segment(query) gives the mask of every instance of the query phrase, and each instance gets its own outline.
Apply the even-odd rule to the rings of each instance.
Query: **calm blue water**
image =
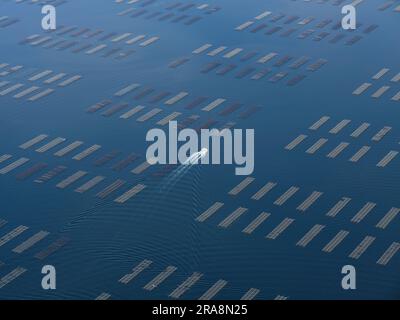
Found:
[[[21,182],[15,178],[27,165],[0,177],[0,218],[9,222],[0,229],[1,237],[21,224],[30,227],[23,234],[0,247],[0,278],[18,266],[28,269],[22,276],[0,289],[0,299],[93,299],[103,292],[109,293],[113,299],[167,299],[172,290],[195,271],[203,273],[202,279],[182,297],[195,300],[220,278],[229,282],[215,298],[238,299],[251,287],[260,289],[259,299],[272,299],[280,294],[293,299],[396,299],[400,297],[399,254],[384,267],[375,263],[391,243],[399,240],[400,221],[397,216],[384,231],[374,226],[391,207],[399,207],[398,158],[385,168],[376,168],[376,164],[389,150],[399,150],[398,105],[390,99],[400,88],[393,82],[390,93],[378,99],[371,98],[372,90],[360,96],[350,95],[362,82],[371,82],[371,76],[384,67],[390,68],[393,77],[398,71],[399,42],[397,37],[398,17],[392,8],[382,12],[377,10],[378,3],[363,3],[358,8],[358,17],[363,28],[376,23],[379,27],[354,45],[332,44],[326,40],[319,42],[246,31],[235,32],[233,28],[267,10],[301,17],[340,20],[340,7],[329,4],[307,3],[303,1],[254,1],[224,0],[207,2],[222,9],[192,25],[116,15],[130,6],[109,0],[87,1],[69,1],[57,8],[58,24],[104,30],[108,32],[142,34],[161,37],[158,42],[145,48],[135,47],[136,52],[124,60],[119,60],[17,44],[31,34],[42,34],[40,6],[9,1],[0,1],[0,15],[20,18],[19,22],[0,30],[0,62],[24,66],[23,70],[7,77],[8,81],[27,83],[30,75],[47,69],[84,76],[82,80],[34,103],[15,99],[10,94],[0,98],[0,153],[29,158],[32,163],[46,162],[50,168],[59,165],[67,165],[70,174],[78,170],[88,171],[90,176],[105,175],[110,182],[120,177],[132,185],[143,181],[148,186],[144,192],[122,205],[95,197],[101,186],[82,194],[72,192],[80,183],[59,191],[55,186],[67,173],[43,185],[34,184],[35,176]],[[192,96],[223,97],[232,102],[261,106],[263,110],[246,120],[239,121],[234,113],[224,120],[238,121],[239,128],[254,128],[256,133],[254,182],[235,198],[227,193],[244,178],[235,176],[233,166],[196,166],[179,176],[175,172],[163,178],[155,178],[150,172],[138,177],[125,170],[116,173],[109,166],[93,167],[94,156],[79,162],[68,156],[60,159],[53,156],[55,149],[42,154],[18,148],[20,144],[42,133],[52,138],[65,137],[69,143],[80,139],[87,145],[100,144],[102,149],[97,156],[118,149],[124,157],[133,152],[145,155],[145,135],[155,122],[141,123],[86,113],[86,108],[103,99],[110,99],[116,91],[132,83],[139,83],[157,90],[173,92],[188,91]],[[327,64],[314,73],[303,71],[290,74],[307,73],[307,78],[294,87],[285,86],[287,80],[275,83],[237,79],[231,75],[201,74],[200,69],[207,63],[224,59],[190,55],[192,51],[205,43],[267,54],[273,52],[294,57],[309,56],[314,61],[320,58],[328,60]],[[371,145],[371,136],[384,126],[392,126],[390,134],[372,147],[370,154],[356,165],[346,160],[363,145]],[[357,291],[345,291],[340,287],[342,265],[353,264],[357,270]],[[48,292],[41,288],[41,268],[46,263],[57,268],[57,290]],[[62,235],[71,239],[68,244],[41,262],[33,256]],[[40,230],[50,231],[49,236],[22,254],[12,252],[13,248]],[[154,263],[128,285],[119,284],[118,280],[145,258]],[[177,266],[177,271],[150,293],[142,287],[169,265]],[[240,205],[250,210],[226,230],[218,227],[219,222]],[[372,246],[356,261],[347,257],[366,235],[377,237]],[[330,254],[320,251],[340,229],[350,231],[348,238]],[[325,229],[304,249],[295,243],[315,224],[326,225]],[[297,219],[277,240],[268,240],[264,237],[286,217]],[[295,208],[314,190],[325,192],[323,197],[303,214]],[[240,232],[262,211],[272,214],[251,236]],[[343,196],[352,197],[352,203],[334,219],[324,215]],[[195,218],[216,201],[225,203],[224,207],[204,223],[195,222]],[[358,225],[349,220],[368,201],[377,203],[377,207]],[[274,200],[291,186],[300,186],[300,191],[281,208],[273,204]],[[268,181],[275,181],[279,185],[260,201],[250,200],[251,196]],[[322,136],[330,140],[325,150],[310,156],[303,151]],[[200,110],[190,111],[184,109],[186,100],[170,109],[181,111],[186,115],[200,114],[202,123],[213,117],[223,120],[215,112],[205,116]],[[326,159],[326,153],[343,140],[351,144],[338,159]],[[303,132],[312,139],[290,152],[284,150],[285,145]],[[349,135],[362,121],[371,123],[371,131],[352,141]],[[325,114],[331,117],[330,123],[313,133],[306,129]],[[352,123],[337,135],[328,134],[329,129],[342,119],[350,119]],[[189,56],[190,61],[177,69],[167,68],[170,61]],[[146,7],[149,12],[165,11],[165,1],[158,1]],[[114,100],[136,103],[131,96]],[[291,71],[287,63],[278,71]],[[387,84],[389,78],[378,80],[381,86]],[[238,65],[257,65],[235,60]],[[98,40],[81,40],[91,44]]]

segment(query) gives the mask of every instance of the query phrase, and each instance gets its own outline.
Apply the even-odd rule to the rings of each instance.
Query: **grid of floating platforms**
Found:
[[[192,3],[194,2],[184,3],[180,2],[170,3],[162,7],[158,6],[155,8],[150,9],[147,7],[155,1],[140,2],[136,1],[131,2],[131,4],[137,4],[137,6],[132,6],[118,13],[118,16],[125,17],[129,17],[133,19],[140,18],[151,21],[166,22],[174,23],[175,24],[180,23],[186,26],[190,26],[204,19],[204,18],[221,10],[221,7],[205,3],[200,4]]]
[[[100,114],[104,117],[111,117],[115,115],[122,120],[127,120],[136,119],[136,122],[143,123],[153,120],[157,126],[166,126],[171,121],[176,120],[180,126],[187,127],[194,124],[198,125],[198,129],[211,127],[222,128],[229,128],[234,126],[238,121],[247,119],[262,109],[262,107],[253,105],[247,106],[239,102],[230,102],[225,98],[213,98],[202,96],[192,96],[188,91],[183,91],[172,93],[171,91],[159,90],[138,83],[134,83],[126,86],[116,92],[112,99],[108,99],[102,100],[87,108],[86,112],[90,114]],[[194,108],[201,109],[203,118],[207,116],[207,120],[201,124],[202,117],[195,114],[186,115],[185,112],[192,112]],[[222,117],[220,121],[213,118],[209,119],[209,115],[215,115]],[[132,99],[142,104],[133,104],[124,101],[131,101]],[[149,107],[144,105],[157,105],[157,107]]]
[[[168,296],[174,299],[180,299],[189,291],[201,281],[199,280],[205,280],[205,274],[198,272],[194,272],[182,280],[172,291],[171,290]],[[121,277],[118,282],[124,285],[128,285],[129,284],[138,277],[144,277],[146,273],[152,272],[154,265],[153,260],[145,259],[133,267],[131,271]],[[170,265],[165,268],[158,273],[153,273],[149,281],[144,285],[143,290],[152,291],[156,289],[165,281],[169,278],[174,276],[179,271],[177,267]],[[228,285],[228,281],[221,279],[213,283],[198,299],[201,300],[212,300]],[[252,300],[260,295],[260,289],[254,288],[250,288],[241,295],[241,300]],[[103,293],[96,298],[99,299],[104,296],[107,300],[111,295],[107,293]]]
[[[332,148],[328,149],[325,145],[327,144],[329,139],[325,138],[320,138],[307,145],[305,152],[309,154],[315,154],[322,148],[326,149],[326,158],[335,159],[344,153],[348,153],[348,161],[355,163],[359,161],[370,151],[372,147],[368,145],[363,146],[351,151],[349,151],[350,142],[346,141],[341,142]],[[378,143],[388,136],[392,132],[393,126],[385,126],[372,132],[370,123],[366,122],[359,124],[352,128],[349,128],[352,121],[348,119],[345,119],[338,122],[326,132],[326,134],[337,135],[343,131],[347,131],[348,137],[354,141],[361,136],[366,134],[367,131],[372,135],[370,139],[371,143]],[[381,168],[385,167],[395,159],[399,152],[400,151],[392,150],[383,155],[381,159],[376,164],[376,166]],[[293,150],[303,143],[309,140],[308,134],[300,134],[285,146],[285,149],[289,151]],[[309,127],[310,132],[315,132],[328,123],[332,119],[328,116],[323,116]],[[397,147],[398,143],[394,141],[395,145]]]
[[[370,82],[365,82],[360,85],[354,90],[352,94],[358,96],[362,95],[368,91],[373,99],[378,99],[384,96],[386,97],[390,97],[390,100],[396,102],[400,101],[400,86],[398,85],[400,82],[400,72],[393,72],[388,68],[383,68],[376,72],[372,77]],[[374,89],[371,88],[374,87]]]
[[[80,28],[76,26],[61,26],[55,30],[41,34],[33,34],[28,36],[19,43],[22,45],[29,45],[33,47],[50,48],[60,51],[68,51],[72,53],[83,53],[88,56],[96,56],[106,58],[113,58],[118,61],[124,59],[135,53],[136,49],[144,48],[157,43],[161,38],[157,36],[151,36],[143,34],[136,34],[132,32],[119,33],[113,32],[109,32],[99,29],[94,30],[84,27]]]
[[[281,219],[277,224],[270,226],[271,223],[268,223],[270,230],[264,238],[271,240],[276,240],[295,224],[296,219],[288,217]],[[322,224],[315,224],[294,244],[299,247],[306,247],[326,229],[326,225]],[[331,253],[347,238],[350,232],[346,230],[340,230],[323,246],[321,250],[326,253]],[[244,212],[249,218],[252,214],[247,208],[239,207],[219,222],[218,226],[227,229],[237,220],[243,216]],[[241,231],[245,234],[249,235],[255,232],[256,229],[260,229],[271,216],[271,214],[266,212],[261,212]],[[198,222],[203,223],[210,219],[223,209],[224,203],[220,202],[215,202],[195,219]],[[353,223],[357,224],[364,220],[376,207],[376,203],[368,202],[349,220]],[[366,236],[361,242],[349,255],[349,258],[358,259],[376,239],[376,237]],[[378,222],[376,228],[383,230],[396,218],[400,211],[400,209],[392,207]],[[344,197],[327,210],[326,216],[332,218],[336,217],[350,202],[351,198]],[[395,241],[376,262],[385,266],[400,248],[400,246]],[[301,212],[306,211],[323,193],[315,191],[296,207]],[[229,192],[229,195],[236,196],[250,186],[254,179],[249,177],[242,181]],[[280,196],[273,204],[280,205],[281,201],[292,197],[300,189],[296,187],[291,187]],[[269,186],[267,190],[271,190],[278,184],[269,182],[260,189],[266,190],[265,186]],[[253,196],[250,198],[254,200],[258,199]],[[259,194],[258,190],[255,194]],[[304,228],[300,224],[299,227]]]
[[[258,33],[267,36],[271,36],[277,34],[283,38],[295,37],[297,39],[311,39],[316,42],[321,42],[325,40],[332,44],[336,44],[341,42],[349,46],[358,42],[376,29],[379,25],[373,24],[366,26],[358,22],[356,30],[352,30],[351,37],[342,28],[341,21],[335,21],[332,19],[319,20],[312,16],[306,17],[301,17],[297,15],[289,15],[282,13],[275,14],[270,11],[264,11],[255,17],[237,26],[235,30],[239,32],[248,31],[254,34]]]
[[[297,198],[298,204],[295,209],[301,212],[305,212],[311,208],[323,195],[325,193],[318,191],[313,191],[302,201],[297,195],[301,188],[293,186],[287,189],[280,190],[278,195],[277,186],[279,185],[275,182],[268,182],[252,192],[251,200],[260,201],[269,193],[275,191],[275,200],[272,199],[273,204],[280,207],[293,197]],[[354,223],[359,223],[365,219],[372,211],[376,209],[377,204],[373,202],[368,202],[364,204],[360,204],[360,208],[352,218],[350,221]],[[327,210],[326,216],[332,218],[336,217],[353,200],[349,197],[340,197],[342,198]],[[392,207],[378,222],[375,226],[380,229],[384,229],[388,227],[391,222],[396,218],[400,211],[397,207]],[[255,179],[252,177],[247,177],[231,190],[227,194],[231,196],[238,196],[241,192],[249,193],[245,190],[252,184],[254,184]],[[221,202],[216,202],[208,209],[201,214],[196,220],[203,223],[206,220],[219,210],[225,204]],[[242,231],[246,233],[250,233],[270,216],[270,214],[263,212],[251,223]]]
[[[12,251],[15,254],[23,254],[27,251],[32,251],[32,248],[39,245],[50,236],[50,232],[42,230],[28,236],[13,248]],[[2,247],[10,242],[15,242],[17,238],[19,239],[28,233],[29,227],[22,225],[20,225],[8,231],[0,237],[0,247]],[[50,243],[51,244],[46,247],[40,251],[35,254],[34,257],[42,260],[46,258],[60,249],[70,240],[63,236]],[[0,226],[3,226],[7,224],[7,221],[0,219]],[[1,286],[1,279],[0,281],[0,288]]]
[[[229,48],[226,46],[214,46],[210,43],[206,43],[192,51],[192,57],[203,55],[207,58],[219,58],[219,60],[205,63],[201,68],[201,73],[206,74],[212,71],[217,75],[221,76],[230,75],[237,79],[247,79],[255,81],[266,79],[270,82],[274,83],[288,77],[293,72],[303,71],[303,73],[294,75],[288,80],[287,85],[291,86],[295,85],[307,77],[307,73],[316,72],[329,61],[321,58],[314,61],[311,57],[305,56],[299,57],[295,57],[288,55],[280,55],[276,52],[263,53],[255,51],[248,51],[241,48]],[[169,66],[171,68],[177,68],[191,60],[186,57],[172,61]]]
[[[25,99],[28,101],[33,102],[43,98],[53,93],[60,88],[64,88],[82,79],[82,75],[68,75],[62,72],[57,73],[51,70],[39,70],[28,76],[28,79],[19,79],[17,83],[16,80],[7,80],[7,76],[17,74],[18,76],[18,71],[23,70],[25,66],[19,65],[13,66],[7,63],[0,63],[0,76],[5,78],[5,80],[0,81],[0,97],[11,95],[16,99]]]

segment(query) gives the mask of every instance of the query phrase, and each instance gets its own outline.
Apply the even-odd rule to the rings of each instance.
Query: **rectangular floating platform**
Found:
[[[2,91],[0,91],[0,96],[4,96],[14,91],[15,91],[20,88],[23,87],[23,84],[18,83],[18,84],[13,85]]]
[[[0,174],[3,175],[8,173],[18,168],[23,165],[29,161],[29,159],[23,157],[6,166],[1,169],[0,170]]]
[[[19,99],[24,97],[30,94],[39,89],[41,88],[36,86],[35,86],[31,86],[33,87],[30,87],[18,93],[13,96],[15,99]]]
[[[224,46],[221,46],[211,51],[207,54],[208,56],[213,57],[219,54],[225,50],[226,49],[228,48]]]
[[[104,100],[100,102],[99,102],[94,105],[90,107],[86,110],[89,113],[94,113],[104,108],[112,103],[110,100]]]
[[[114,96],[121,97],[133,91],[142,85],[135,83],[134,83],[120,90],[114,94]]]
[[[281,206],[291,198],[299,189],[298,187],[292,186],[274,202],[274,205]]]
[[[308,62],[309,62],[310,58],[305,56],[298,58],[297,60],[292,63],[289,67],[292,69],[297,69],[299,68]]]
[[[351,222],[355,223],[359,223],[360,222],[375,208],[376,204],[377,203],[369,202],[365,204],[351,220]]]
[[[318,70],[328,62],[327,60],[323,59],[318,59],[316,62],[308,66],[307,70],[310,71],[314,72]]]
[[[333,251],[344,239],[348,236],[349,232],[344,230],[341,230],[326,244],[322,250],[323,251],[329,253]]]
[[[254,74],[251,78],[251,80],[253,80],[257,81],[263,79],[270,71],[270,69],[266,69],[262,70]]]
[[[157,122],[158,125],[164,126],[168,124],[169,122],[174,120],[183,113],[180,112],[174,112],[164,118]]]
[[[8,154],[7,154],[0,156],[0,163],[4,162],[11,158],[12,158],[12,156]]]
[[[57,74],[42,82],[46,84],[51,84],[61,79],[65,76],[67,75],[64,73],[60,73],[58,74]]]
[[[141,122],[145,122],[149,120],[164,110],[160,109],[161,108],[154,108],[145,114],[139,117],[136,121]]]
[[[323,225],[316,224],[316,225],[311,228],[296,244],[296,246],[305,247],[325,228],[325,226]]]
[[[227,193],[230,195],[235,196],[239,194],[242,191],[255,180],[253,177],[247,177],[236,186],[231,190]]]
[[[23,225],[20,225],[0,238],[0,247],[4,245],[18,236],[28,229],[28,227]]]
[[[117,179],[117,180],[99,192],[96,196],[101,199],[104,199],[124,185],[127,182],[121,179]]]
[[[220,98],[219,98],[215,100],[203,108],[202,111],[208,112],[211,111],[219,106],[226,101],[226,99]]]
[[[370,124],[368,123],[365,123],[361,124],[353,133],[352,132],[350,136],[354,138],[357,138],[363,133],[370,127]]]
[[[301,134],[285,147],[286,150],[292,150],[297,146],[303,141],[307,138],[307,135]]]
[[[121,154],[121,152],[117,150],[114,150],[96,159],[93,163],[96,167],[99,167],[104,165],[108,163],[117,157]]]
[[[227,53],[222,57],[227,58],[229,59],[234,57],[239,54],[239,53],[243,51],[243,48],[236,48],[231,51]]]
[[[96,176],[81,186],[74,190],[78,193],[82,193],[86,192],[94,187],[105,179],[105,177],[103,176]]]
[[[210,300],[216,296],[227,284],[228,282],[224,280],[218,280],[215,284],[208,289],[204,294],[200,296],[198,300]]]
[[[298,210],[304,212],[312,206],[323,194],[323,192],[313,191],[311,195],[302,203],[296,208]]]
[[[258,216],[247,226],[241,231],[244,233],[249,234],[253,233],[255,229],[259,227],[270,215],[270,213],[263,212]]]
[[[379,167],[385,167],[397,156],[399,152],[395,151],[390,151],[385,157],[378,162],[376,166]]]
[[[148,46],[154,43],[160,39],[161,38],[154,36],[156,37],[152,37],[139,44],[139,46],[144,47]]]
[[[251,198],[253,200],[259,200],[263,197],[278,184],[273,182],[269,182],[266,184],[254,194]]]
[[[64,156],[71,152],[82,145],[84,143],[81,141],[76,141],[54,153],[55,156],[60,157]]]
[[[120,116],[121,119],[128,119],[130,118],[141,111],[146,107],[139,105],[134,107],[125,113]]]
[[[49,171],[34,181],[36,183],[44,183],[48,181],[57,176],[63,172],[67,169],[67,167],[60,165]]]
[[[128,284],[130,282],[135,278],[141,273],[149,267],[153,263],[151,260],[147,260],[147,259],[141,262],[135,267],[132,270],[132,272],[125,275],[117,281],[124,284]]]
[[[249,210],[247,208],[239,207],[217,225],[222,228],[227,228],[232,224],[245,213]]]
[[[251,288],[239,299],[242,300],[252,300],[259,294],[260,290],[256,288]]]
[[[126,41],[125,43],[129,45],[131,45],[138,42],[138,41],[142,40],[147,36],[143,35],[139,35],[135,37]]]
[[[337,134],[348,125],[351,121],[351,120],[346,119],[341,121],[338,124],[330,130],[329,133],[333,134]]]
[[[39,231],[39,232],[29,238],[13,249],[11,250],[15,253],[21,254],[22,253],[29,249],[40,241],[42,240],[50,234],[49,232],[45,231]]]
[[[163,282],[173,273],[178,269],[174,266],[168,266],[166,269],[159,274],[142,288],[146,290],[148,291],[151,291],[155,289]]]
[[[71,78],[65,80],[57,85],[60,87],[65,87],[81,79],[83,77],[79,75],[77,75],[70,77]]]
[[[94,299],[99,301],[104,300],[109,300],[111,297],[112,296],[108,293],[102,292],[104,293],[102,293]]]
[[[236,31],[240,31],[244,30],[249,27],[255,23],[254,21],[248,21],[244,23],[235,28]]]
[[[119,103],[114,105],[110,108],[104,111],[101,115],[104,117],[110,117],[115,114],[127,108],[128,106],[128,104],[126,103]]]
[[[358,246],[349,254],[349,258],[355,259],[359,259],[363,253],[367,250],[369,246],[373,243],[376,238],[371,236],[366,236]]]
[[[385,136],[391,131],[392,127],[386,126],[382,128],[377,134],[373,136],[372,141],[378,142],[382,140],[384,137]]]
[[[151,166],[151,164],[147,162],[147,160],[132,170],[131,173],[136,174],[140,174],[144,172],[146,170]]]
[[[236,74],[235,78],[238,79],[242,79],[250,74],[256,70],[255,68],[248,67],[238,72],[240,73]]]
[[[55,91],[54,89],[47,89],[29,98],[28,101],[29,101],[33,102],[38,100],[44,97],[49,95]]]
[[[384,93],[390,89],[390,86],[383,86],[380,88],[370,96],[373,98],[380,98]]]
[[[196,49],[191,53],[195,54],[200,54],[202,53],[208,49],[212,47],[212,45],[210,44],[205,44],[200,47]]]
[[[330,120],[330,117],[328,116],[324,116],[319,119],[319,120],[309,127],[309,130],[314,130],[314,131],[319,129],[322,126],[329,120]]]
[[[400,73],[398,73],[389,81],[394,82],[400,82]]]
[[[184,98],[189,95],[189,94],[190,93],[182,91],[184,92],[181,92],[176,95],[165,102],[166,105],[172,105],[178,102]]]
[[[288,298],[288,297],[280,295],[278,295],[273,299],[276,300],[287,300]]]
[[[59,250],[69,242],[69,238],[65,237],[61,237],[55,241],[48,246],[48,247],[41,251],[36,254],[35,255],[34,257],[40,260],[43,260],[49,256],[53,254]]]
[[[335,158],[350,145],[346,142],[342,142],[330,152],[327,155],[327,157],[333,159]]]
[[[112,169],[116,171],[120,171],[124,169],[135,161],[140,158],[140,156],[134,153],[132,153],[127,157],[123,159],[117,163],[113,166],[112,165]]]
[[[366,90],[372,86],[372,84],[370,83],[363,83],[363,84],[359,86],[356,90],[354,90],[352,94],[355,95],[360,95],[366,91]]]
[[[264,56],[257,61],[259,63],[264,64],[275,57],[275,56],[279,55],[277,53],[273,52],[270,53]]]
[[[392,101],[400,101],[400,90],[396,95],[391,98]]]
[[[390,69],[386,68],[384,68],[382,69],[371,78],[374,80],[378,80],[382,77],[388,72],[389,72]]]
[[[86,171],[82,171],[80,170],[75,173],[62,181],[55,186],[60,189],[64,189],[78,180],[87,175],[87,173]]]
[[[146,186],[142,184],[139,184],[127,191],[119,197],[114,200],[114,202],[121,203],[121,204],[124,203],[137,194],[146,188]]]
[[[195,272],[190,276],[183,282],[174,290],[169,294],[169,297],[176,299],[178,299],[186,292],[198,282],[203,276],[203,274],[196,272]]]
[[[378,228],[382,229],[386,229],[390,222],[394,220],[399,213],[400,211],[400,209],[398,208],[393,207],[388,211],[384,217],[380,220],[376,226]]]
[[[41,153],[42,153],[46,152],[60,144],[66,141],[66,139],[61,137],[59,137],[54,139],[48,143],[37,149],[36,148],[36,152]]]
[[[390,246],[378,260],[377,263],[378,264],[385,266],[386,266],[393,257],[400,249],[400,243],[396,242],[393,242]]]
[[[219,202],[215,202],[213,205],[196,218],[196,221],[200,222],[204,222],[205,221],[218,211],[224,204],[225,203]]]
[[[357,162],[369,151],[371,147],[367,146],[364,146],[358,150],[349,160],[349,161],[353,162]]]
[[[330,209],[326,215],[330,217],[336,217],[336,216],[351,200],[351,198],[343,197],[342,199],[335,204],[335,206]]]
[[[282,222],[269,233],[266,237],[268,239],[274,240],[293,223],[296,220],[289,218],[285,218]]]
[[[17,180],[25,180],[47,167],[47,164],[45,163],[39,163],[34,165],[28,169],[20,173],[16,176]]]
[[[7,224],[9,222],[5,220],[3,220],[5,219],[0,219],[0,228]]]
[[[101,44],[97,46],[86,51],[85,54],[90,55],[94,54],[106,48],[108,46],[104,44]]]
[[[84,159],[92,154],[101,148],[101,146],[96,144],[92,146],[74,156],[72,159],[79,161]]]
[[[48,137],[49,136],[45,134],[41,134],[36,137],[26,142],[18,147],[24,150],[25,150],[42,141]]]
[[[328,143],[328,139],[322,138],[316,142],[309,148],[306,151],[306,153],[310,154],[314,154],[316,152],[324,145],[325,145],[327,141]]]
[[[27,269],[20,267],[18,267],[16,268],[1,278],[0,279],[0,289],[4,287],[19,277],[24,273],[28,270]]]

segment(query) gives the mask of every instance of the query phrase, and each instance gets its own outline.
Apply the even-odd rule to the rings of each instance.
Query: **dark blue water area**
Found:
[[[398,240],[400,221],[395,219],[386,230],[374,227],[391,207],[399,207],[399,169],[396,161],[384,169],[375,165],[389,150],[398,150],[398,105],[385,96],[375,100],[368,94],[357,96],[350,94],[384,66],[398,72],[399,43],[397,37],[398,18],[395,12],[377,11],[377,3],[364,3],[359,6],[358,17],[364,27],[375,23],[380,27],[353,46],[282,37],[233,29],[266,10],[304,17],[340,19],[340,7],[301,1],[244,1],[235,0],[209,1],[223,9],[190,26],[116,15],[128,6],[104,0],[69,1],[58,8],[58,24],[101,29],[109,32],[143,34],[161,37],[155,45],[138,49],[131,57],[122,61],[17,44],[29,35],[42,32],[40,25],[40,6],[0,1],[0,14],[20,18],[19,22],[0,31],[0,62],[23,65],[25,69],[7,78],[24,83],[30,75],[46,69],[84,76],[82,80],[34,103],[15,99],[10,95],[0,98],[0,154],[31,158],[31,162],[46,162],[50,167],[67,165],[70,173],[83,170],[112,179],[123,178],[132,186],[141,181],[148,186],[141,194],[122,205],[95,197],[101,186],[81,195],[72,191],[79,183],[64,190],[55,187],[55,183],[69,176],[67,172],[46,184],[38,185],[32,179],[17,181],[15,175],[27,166],[0,177],[0,218],[9,221],[1,230],[1,236],[21,224],[30,227],[23,235],[0,247],[1,277],[17,266],[27,268],[26,273],[0,290],[0,299],[93,299],[103,292],[109,292],[113,299],[167,299],[170,292],[195,271],[203,273],[202,279],[182,297],[195,300],[218,280],[223,279],[229,282],[216,298],[239,299],[250,287],[261,289],[259,299],[272,299],[279,294],[294,299],[400,299],[399,255],[395,255],[386,267],[375,263],[391,243]],[[145,137],[153,122],[140,124],[134,121],[123,122],[118,116],[108,118],[85,112],[86,108],[101,100],[111,98],[115,92],[131,83],[139,83],[157,90],[175,92],[188,91],[192,96],[223,97],[230,101],[263,107],[256,115],[238,123],[239,128],[255,129],[255,181],[235,198],[227,193],[244,178],[234,175],[234,165],[194,166],[186,170],[177,169],[162,179],[148,174],[138,177],[126,171],[114,172],[109,166],[93,168],[92,157],[78,162],[66,157],[60,159],[53,156],[52,150],[44,154],[17,148],[20,144],[39,134],[84,141],[87,145],[100,144],[104,153],[118,148],[125,156],[133,152],[145,155],[147,145]],[[215,60],[205,55],[193,56],[191,52],[205,43],[267,54],[273,52],[294,57],[309,56],[312,60],[325,59],[329,62],[316,72],[300,70],[308,76],[295,87],[288,87],[283,81],[276,83],[200,73],[202,66]],[[374,145],[369,156],[356,164],[347,161],[360,147],[371,144],[371,134],[384,126],[392,126],[391,135]],[[11,252],[15,246],[40,230],[50,231],[49,237],[21,255]],[[341,287],[341,267],[352,263],[357,269],[357,291],[344,291]],[[57,290],[48,292],[41,288],[41,266],[51,264],[57,268]],[[32,256],[62,235],[70,239],[67,245],[43,261]],[[145,258],[152,260],[152,266],[126,286],[117,281]],[[177,271],[157,288],[149,293],[142,287],[169,265],[177,266]],[[217,227],[221,220],[241,205],[250,210],[227,230]],[[286,217],[294,218],[295,222],[277,240],[268,240],[264,237]],[[294,245],[315,224],[327,226],[305,249]],[[330,254],[320,250],[340,230],[351,231],[347,239]],[[377,238],[358,261],[347,257],[366,235]],[[272,214],[251,236],[240,232],[263,210]],[[349,221],[367,201],[378,203],[376,209],[358,225]],[[324,193],[320,200],[303,214],[295,208],[315,189]],[[326,212],[345,195],[353,200],[336,218],[325,217]],[[202,224],[194,219],[217,200],[224,203],[223,208]],[[281,208],[272,203],[291,186],[298,186],[300,191]],[[277,186],[260,201],[250,200],[251,196],[268,181],[278,182]],[[353,141],[348,135],[362,122],[371,122],[371,132]],[[320,154],[310,155],[304,152],[319,138],[328,138],[329,142]],[[352,142],[337,159],[328,159],[325,154],[342,141]],[[291,152],[283,147],[300,134],[307,134],[311,137]],[[331,117],[330,123],[312,134],[307,128],[325,114]],[[337,135],[328,134],[329,129],[345,118],[353,122]],[[169,62],[183,57],[191,58],[189,62],[175,70],[168,68]],[[152,11],[163,10],[164,3],[160,1],[150,7]],[[189,115],[181,102],[173,108]],[[231,62],[250,67],[255,64],[235,60]],[[201,120],[220,117],[213,111]],[[390,92],[394,94],[400,90],[399,84],[394,84]],[[238,121],[235,114],[223,120]],[[278,71],[290,71],[286,64]]]

